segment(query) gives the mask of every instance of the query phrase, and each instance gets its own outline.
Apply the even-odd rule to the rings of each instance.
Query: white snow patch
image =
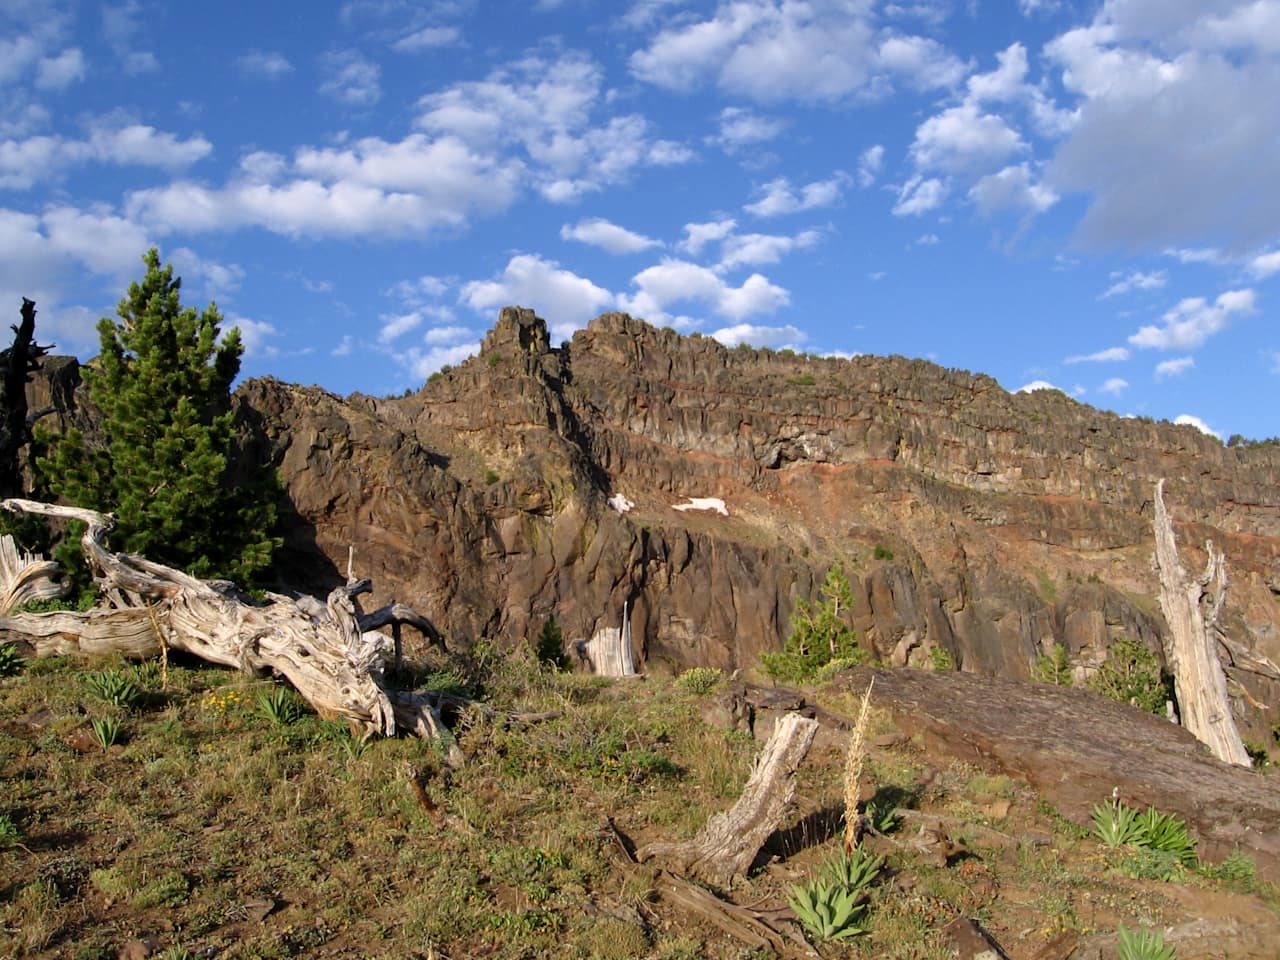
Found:
[[[679,511],[698,510],[713,510],[725,516],[729,515],[724,499],[717,498],[701,498],[689,497],[689,503],[674,505],[674,509]]]
[[[622,493],[618,493],[608,499],[607,503],[620,514],[624,514],[634,508],[635,504]]]

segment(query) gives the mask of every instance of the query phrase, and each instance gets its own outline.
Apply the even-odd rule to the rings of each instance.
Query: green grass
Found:
[[[342,724],[304,711],[281,724],[260,713],[259,697],[295,695],[271,683],[188,662],[171,663],[166,677],[110,659],[87,664],[63,659],[39,660],[0,686],[0,718],[42,714],[44,726],[0,725],[0,955],[114,956],[132,930],[157,931],[162,956],[311,957],[329,952],[388,958],[409,956],[739,958],[746,947],[673,909],[654,893],[649,868],[625,871],[606,818],[633,843],[690,837],[740,794],[761,743],[702,722],[701,682],[614,683],[537,666],[531,652],[509,657],[483,646],[472,656],[439,656],[410,666],[416,677],[443,679],[484,695],[486,705],[450,718],[467,763],[452,771],[435,745],[411,739],[360,741]],[[942,958],[944,924],[960,914],[982,918],[1014,955],[1031,955],[1055,929],[1086,931],[1154,923],[1171,909],[1017,781],[927,754],[910,741],[875,753],[865,766],[864,793],[889,840],[863,840],[887,867],[866,891],[864,935],[822,948],[824,957]],[[794,807],[755,870],[726,893],[737,903],[774,910],[838,853],[840,826],[825,811],[840,809],[842,750],[816,745],[798,772]],[[1189,877],[1205,891],[1266,892],[1244,852]],[[923,818],[941,818],[971,853],[953,863],[937,864],[911,847]],[[122,675],[143,693],[130,712],[93,694],[84,674]],[[88,720],[117,720],[129,735],[109,752],[83,742]],[[404,778],[412,763],[435,809],[422,808]],[[275,905],[265,919],[250,916],[254,900]],[[889,720],[872,714],[872,736],[891,730]],[[1008,805],[1008,820],[991,820],[992,805]],[[537,723],[514,719],[531,711],[549,715]]]

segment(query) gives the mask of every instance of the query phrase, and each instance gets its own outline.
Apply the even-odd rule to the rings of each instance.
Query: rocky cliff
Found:
[[[1158,651],[1162,624],[1152,567],[1152,495],[1162,476],[1187,567],[1203,564],[1206,538],[1225,550],[1231,579],[1225,619],[1236,692],[1249,739],[1263,739],[1273,718],[1250,705],[1280,702],[1274,664],[1280,662],[1280,447],[1227,447],[1189,427],[1116,417],[1051,391],[1012,396],[990,378],[897,357],[818,358],[739,348],[654,328],[622,314],[605,314],[558,348],[532,311],[506,308],[477,356],[404,398],[341,397],[268,379],[247,382],[237,392],[256,455],[277,464],[295,508],[280,572],[285,581],[314,591],[341,579],[352,546],[358,575],[373,577],[380,601],[393,597],[421,608],[457,643],[488,635],[502,644],[527,643],[553,613],[572,640],[618,625],[625,604],[631,611],[636,660],[645,670],[754,666],[761,651],[780,646],[796,598],[812,596],[828,565],[839,561],[853,582],[861,642],[886,664],[926,665],[940,649],[962,670],[1025,679],[1036,656],[1063,642],[1081,676],[1101,661],[1111,641],[1128,635]]]

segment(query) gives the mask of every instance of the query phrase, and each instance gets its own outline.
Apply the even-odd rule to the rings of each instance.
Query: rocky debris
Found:
[[[858,668],[840,676],[839,684],[853,693],[863,690],[873,675],[876,707],[888,710],[901,731],[924,737],[928,748],[1025,780],[1066,818],[1083,825],[1090,825],[1093,806],[1109,799],[1116,788],[1122,801],[1136,808],[1151,806],[1184,819],[1199,840],[1198,855],[1216,863],[1239,847],[1254,857],[1260,877],[1280,879],[1280,795],[1258,773],[1214,759],[1191,734],[1167,721],[1084,690],[949,672]]]

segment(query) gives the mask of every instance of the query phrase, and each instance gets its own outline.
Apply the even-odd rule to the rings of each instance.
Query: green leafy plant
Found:
[[[16,643],[8,642],[0,643],[0,677],[10,676],[18,673],[23,662],[17,653]]]
[[[894,559],[894,555],[892,550],[882,545],[877,545],[873,551],[873,559],[881,561],[890,561]]]
[[[955,669],[955,665],[954,660],[949,652],[945,648],[939,647],[935,647],[930,650],[930,661],[933,670],[940,672],[947,672]]]
[[[1068,650],[1064,644],[1055,642],[1049,654],[1039,656],[1032,668],[1032,676],[1035,681],[1060,686],[1072,686],[1073,682]]]
[[[1257,882],[1256,865],[1250,856],[1237,849],[1227,856],[1221,863],[1216,865],[1202,864],[1199,869],[1204,876],[1239,886],[1246,889],[1252,889]]]
[[[1173,699],[1168,679],[1162,677],[1159,662],[1154,654],[1139,642],[1122,637],[1110,649],[1108,658],[1088,681],[1089,688],[1121,703],[1128,703],[1148,712],[1162,714],[1167,700]]]
[[[121,673],[112,671],[89,672],[83,675],[82,682],[90,694],[100,700],[123,710],[130,710],[137,706],[142,699],[143,693],[133,679]]]
[[[278,726],[287,726],[301,719],[307,712],[299,696],[289,688],[278,686],[259,695],[257,712],[259,716]]]
[[[1128,858],[1124,864],[1126,871],[1134,875],[1164,879],[1171,877],[1178,866],[1192,868],[1196,865],[1195,840],[1189,833],[1186,823],[1175,815],[1163,813],[1153,807],[1140,811],[1118,802],[1097,804],[1093,811],[1094,833],[1106,846],[1113,849],[1128,846],[1137,848],[1137,854]]]
[[[816,942],[845,941],[868,932],[867,911],[867,890],[880,874],[882,860],[856,847],[851,853],[843,853],[837,858],[825,861],[819,877],[808,883],[794,885],[786,900],[811,940]]]
[[[91,723],[95,738],[100,747],[105,750],[120,741],[123,730],[123,726],[118,717],[112,716],[91,719]]]
[[[898,806],[893,796],[877,796],[868,801],[863,812],[868,826],[877,833],[886,834],[894,832],[901,824],[901,819],[896,813]]]
[[[1114,848],[1137,842],[1139,835],[1139,828],[1137,822],[1138,811],[1121,803],[1099,803],[1093,808],[1092,817],[1095,827],[1095,834],[1107,847]]]
[[[782,651],[762,653],[761,661],[764,672],[775,680],[800,683],[812,680],[824,666],[835,660],[844,660],[854,664],[865,660],[865,652],[858,647],[856,635],[846,620],[853,610],[852,589],[838,564],[829,569],[820,592],[825,600],[815,608],[804,598],[798,600],[792,615],[790,632]]]
[[[1117,929],[1117,953],[1119,960],[1176,960],[1176,954],[1173,948],[1165,945],[1161,933],[1149,928],[1140,928],[1135,931],[1130,931],[1122,925]]]
[[[0,815],[0,849],[4,849],[13,845],[17,845],[21,838],[21,830],[13,820],[9,814]]]
[[[1138,815],[1139,836],[1136,842],[1139,846],[1173,855],[1183,866],[1194,867],[1197,861],[1195,850],[1196,842],[1189,832],[1186,823],[1175,815],[1163,813],[1150,806],[1145,812]]]
[[[724,673],[719,669],[703,667],[695,667],[686,671],[676,678],[675,684],[686,692],[696,696],[706,695],[724,679]]]

